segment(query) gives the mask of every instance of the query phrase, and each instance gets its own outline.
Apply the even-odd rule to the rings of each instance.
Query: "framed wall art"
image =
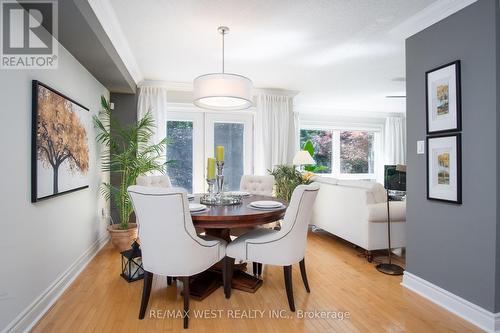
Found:
[[[462,203],[461,144],[461,133],[436,136],[427,138],[427,198],[430,200],[436,200],[459,204]]]
[[[35,202],[88,187],[89,158],[88,128],[92,125],[89,109],[40,82],[33,79],[32,86],[32,149],[31,186],[32,190],[31,201]]]
[[[460,69],[460,60],[458,60],[426,72],[426,98],[427,134],[434,134],[457,131],[461,131],[461,92]]]

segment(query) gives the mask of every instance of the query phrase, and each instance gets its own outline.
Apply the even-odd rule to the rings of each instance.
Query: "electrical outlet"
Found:
[[[417,154],[425,154],[425,141],[421,140],[423,141],[417,141]]]

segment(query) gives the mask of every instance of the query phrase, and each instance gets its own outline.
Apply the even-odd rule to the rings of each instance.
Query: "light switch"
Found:
[[[425,141],[417,141],[417,154],[425,154]]]

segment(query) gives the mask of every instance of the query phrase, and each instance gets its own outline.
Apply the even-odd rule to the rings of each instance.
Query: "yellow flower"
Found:
[[[302,178],[304,182],[309,183],[311,180],[315,175],[314,173],[310,172],[305,172],[303,173],[302,174]]]

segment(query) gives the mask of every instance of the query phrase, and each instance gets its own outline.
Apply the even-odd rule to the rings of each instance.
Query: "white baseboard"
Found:
[[[493,313],[454,294],[431,283],[417,276],[405,271],[404,273],[402,285],[406,288],[424,297],[451,312],[473,324],[490,333],[500,333],[500,313]]]
[[[10,323],[5,327],[2,333],[11,332],[29,332],[34,326],[51,307],[94,257],[102,247],[106,244],[109,239],[109,235],[107,234],[94,242],[68,269],[31,304]]]

